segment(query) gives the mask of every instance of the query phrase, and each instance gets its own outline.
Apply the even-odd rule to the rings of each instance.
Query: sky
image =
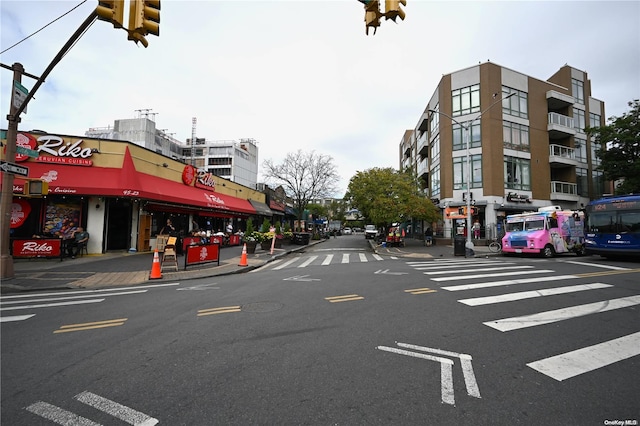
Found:
[[[103,21],[95,21],[46,79],[21,117],[20,131],[39,129],[54,134],[82,136],[88,128],[113,126],[114,120],[139,117],[139,110],[150,110],[157,126],[182,142],[192,136],[192,118],[197,118],[196,135],[209,141],[254,138],[259,148],[259,181],[264,159],[280,164],[287,154],[299,150],[331,156],[340,177],[338,198],[342,197],[355,173],[375,167],[399,168],[399,145],[406,130],[414,128],[443,75],[489,61],[544,81],[566,64],[587,72],[592,84],[592,96],[605,102],[606,118],[629,112],[628,101],[640,98],[640,1],[443,1],[407,0],[405,21],[383,21],[375,34],[365,35],[364,5],[356,0],[222,1],[161,0],[160,36],[147,35],[148,49],[127,40],[127,33]],[[98,0],[1,0],[0,5],[0,62],[7,66],[20,62],[28,73],[39,77],[94,8]],[[0,127],[6,130],[13,72],[0,67]],[[21,83],[30,90],[36,81],[25,76]]]

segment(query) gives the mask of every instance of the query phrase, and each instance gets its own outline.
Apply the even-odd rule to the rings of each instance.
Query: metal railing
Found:
[[[551,144],[549,148],[550,148],[550,156],[554,156],[561,157],[573,160],[576,160],[575,149],[561,145]]]
[[[558,193],[572,195],[578,195],[577,188],[577,184],[573,183],[558,181],[551,181],[551,193]]]
[[[548,115],[548,124],[555,124],[569,128],[574,129],[574,118],[560,114],[551,111]]]

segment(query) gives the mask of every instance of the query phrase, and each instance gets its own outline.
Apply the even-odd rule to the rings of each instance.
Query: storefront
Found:
[[[235,197],[228,193],[243,194],[264,201],[264,194],[222,179],[128,142],[92,139],[20,132],[18,136],[18,145],[38,152],[37,158],[18,154],[14,160],[29,169],[28,179],[39,179],[48,183],[48,194],[38,198],[23,196],[25,179],[15,178],[13,188],[14,197],[12,209],[11,238],[53,237],[81,226],[91,234],[88,246],[88,253],[101,253],[111,250],[129,250],[146,251],[151,250],[154,237],[162,229],[167,219],[171,219],[180,235],[187,235],[194,227],[224,230],[230,222],[238,230],[247,218],[258,213],[247,199]]]

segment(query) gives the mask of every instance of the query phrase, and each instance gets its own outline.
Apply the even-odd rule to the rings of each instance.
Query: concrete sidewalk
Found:
[[[247,266],[239,266],[241,260],[242,246],[222,247],[220,254],[220,264],[215,263],[189,266],[185,271],[183,255],[178,257],[179,271],[164,270],[160,279],[149,280],[149,276],[153,265],[153,252],[131,253],[121,252],[92,255],[61,261],[57,259],[14,259],[15,278],[0,281],[0,290],[2,294],[15,292],[81,288],[92,289],[136,285],[146,283],[171,282],[248,272],[291,253],[309,250],[326,240],[312,241],[307,245],[287,245],[280,249],[275,249],[273,255],[258,248],[255,253],[247,255]],[[455,258],[453,247],[450,240],[439,240],[437,245],[426,247],[422,240],[406,238],[404,247],[385,247],[369,240],[371,250],[383,256],[392,256],[413,259]],[[493,255],[486,246],[476,246],[475,257],[482,257]]]

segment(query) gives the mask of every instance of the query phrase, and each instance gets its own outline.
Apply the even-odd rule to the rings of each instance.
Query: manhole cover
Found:
[[[273,302],[257,302],[255,303],[251,303],[242,305],[241,310],[244,312],[270,312],[275,311],[281,309],[283,305],[281,303]]]

